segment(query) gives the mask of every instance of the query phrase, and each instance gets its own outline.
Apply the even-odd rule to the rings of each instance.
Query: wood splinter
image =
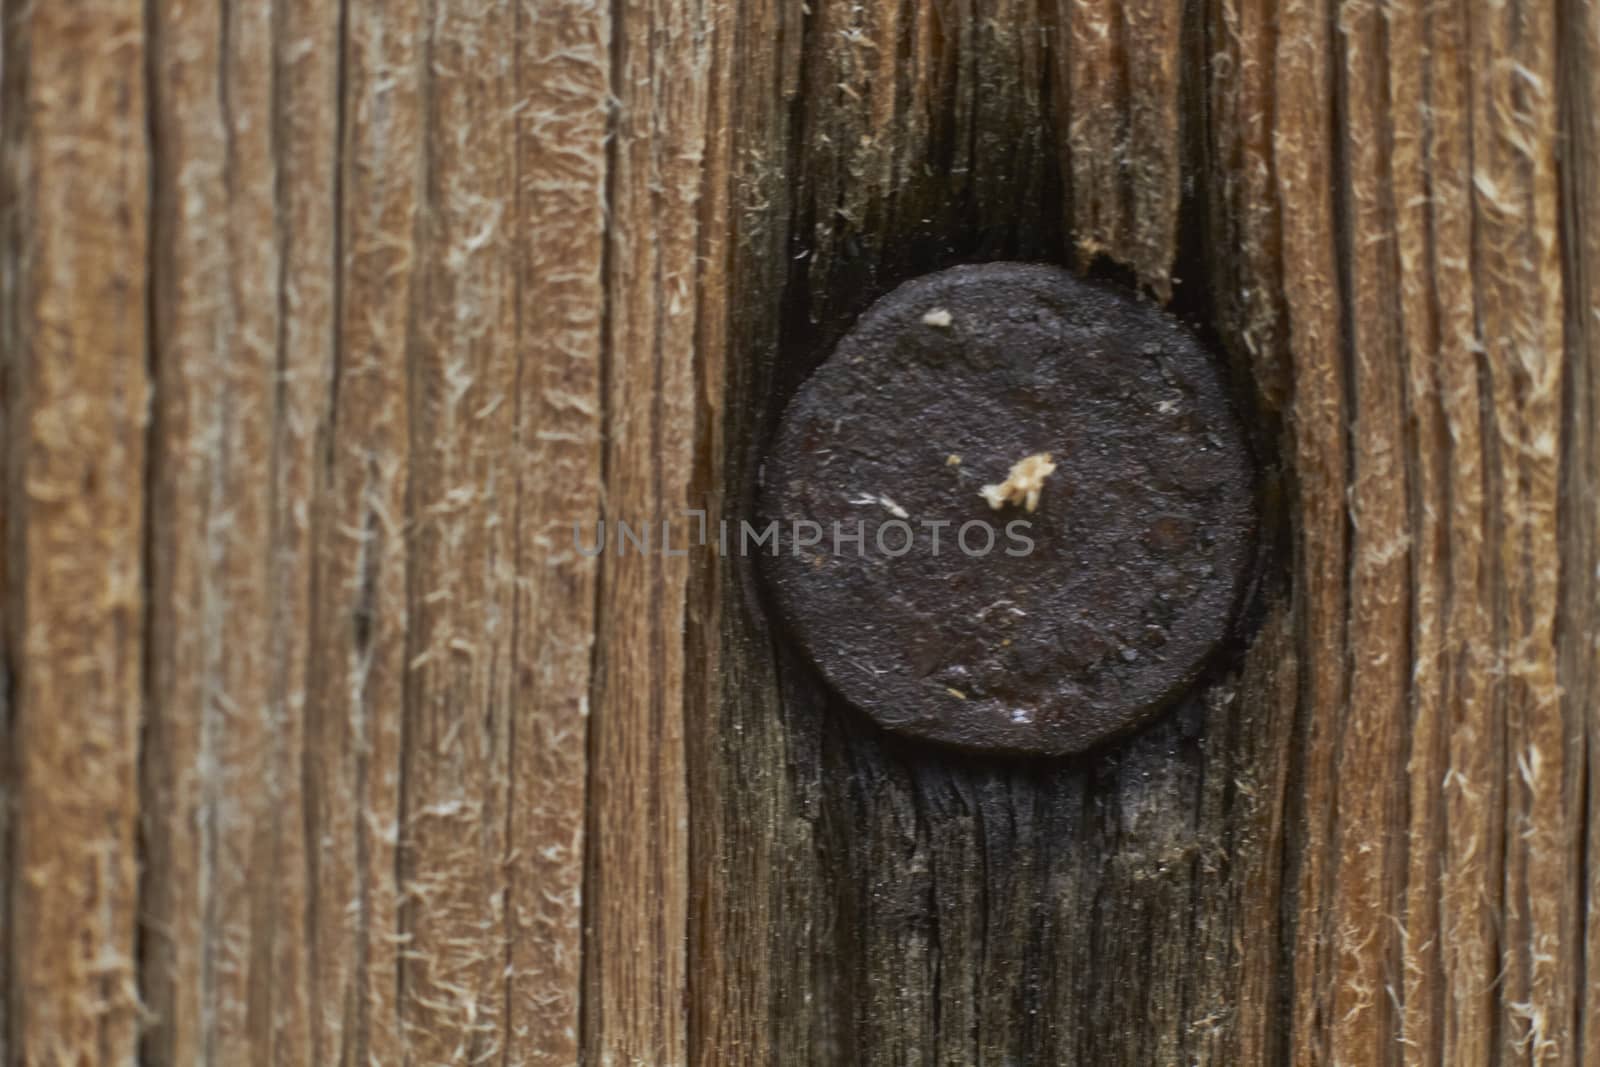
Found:
[[[1032,454],[1019,461],[1011,467],[1007,479],[998,485],[985,485],[980,492],[993,510],[998,510],[1010,503],[1023,503],[1027,511],[1031,513],[1037,509],[1045,478],[1055,472],[1056,468],[1050,452]]]

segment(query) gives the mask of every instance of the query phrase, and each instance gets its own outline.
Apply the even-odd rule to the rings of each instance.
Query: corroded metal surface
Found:
[[[791,631],[832,686],[885,728],[970,748],[1040,754],[1078,752],[1149,717],[1192,684],[1230,625],[1251,565],[1255,525],[1252,460],[1216,362],[1170,316],[1050,266],[1001,263],[957,268],[910,281],[870,308],[790,403],[764,465],[757,507],[764,522],[779,522],[777,552],[763,549],[760,562]],[[1031,512],[1020,501],[994,510],[980,491],[1004,480],[1014,463],[1043,452],[1055,463]]]

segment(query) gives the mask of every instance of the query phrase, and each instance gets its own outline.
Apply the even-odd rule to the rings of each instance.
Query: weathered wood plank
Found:
[[[1600,518],[1593,501],[1600,291],[1600,15],[1590,0],[1204,0],[810,0],[434,0],[404,8],[365,0],[70,2],[6,5],[4,315],[5,881],[0,1062],[197,1063],[1171,1063],[1577,1064],[1600,1057],[1594,982],[1600,651]],[[700,524],[745,518],[772,421],[855,315],[901,280],[953,263],[1009,257],[1059,261],[1172,306],[1225,358],[1264,467],[1261,572],[1238,632],[1198,692],[1144,731],[1074,760],[1023,764],[931,749],[884,736],[825,688],[786,639],[745,559],[687,543]],[[596,559],[572,542],[603,518],[610,542]]]
[[[4,902],[0,1056],[13,1063],[131,1062],[135,1054],[140,1004],[136,958],[138,765],[146,607],[143,538],[148,339],[146,329],[149,151],[144,132],[146,46],[141,5],[121,0],[82,0],[55,4],[5,3],[3,136],[5,222],[0,347],[3,351],[5,594]]]
[[[545,489],[548,473],[595,457],[597,410],[582,377],[597,381],[605,71],[589,5],[530,19],[536,107],[513,100],[518,52],[505,49],[518,14],[510,6],[464,22],[444,8],[427,24],[428,75],[419,67],[417,155],[397,173],[425,173],[404,339],[383,337],[366,367],[378,373],[386,361],[414,418],[415,460],[397,469],[405,550],[407,743],[394,748],[405,808],[392,841],[408,906],[393,929],[341,904],[304,925],[308,901],[346,899],[350,864],[359,853],[360,767],[332,783],[320,813],[333,828],[343,818],[358,843],[331,864],[306,866],[302,736],[308,707],[316,730],[349,679],[324,673],[307,699],[313,495],[332,476],[330,400],[345,378],[333,379],[337,193],[342,186],[357,202],[397,177],[393,167],[335,173],[340,158],[340,14],[335,4],[286,5],[272,20],[269,9],[162,8],[155,20],[156,318],[151,690],[142,803],[148,828],[142,965],[149,1014],[144,1053],[162,1062],[312,1059],[308,969],[318,934],[351,936],[381,952],[402,948],[405,997],[381,1035],[369,1031],[365,993],[322,1006],[324,1050],[394,1040],[428,1060],[505,1053],[542,1062],[570,1062],[575,1045],[584,735],[592,596],[573,596],[588,561],[565,559],[567,507],[598,479],[580,468],[566,493]],[[553,233],[569,225],[590,273],[550,252],[528,272],[513,168],[526,156],[534,230],[554,249]],[[318,519],[320,550],[358,571],[366,543],[383,532],[330,532]],[[536,835],[512,812],[516,780],[547,807]],[[565,95],[554,76],[574,58],[566,42],[589,43],[592,63]],[[571,117],[587,132],[588,163],[564,132],[552,153],[548,123]],[[569,614],[572,621],[532,627],[514,649],[516,618]],[[525,270],[531,346],[513,340]],[[518,365],[554,345],[573,359],[538,358],[518,393]],[[359,981],[360,954],[335,956],[329,969]],[[510,769],[520,708],[525,734],[519,776]],[[348,456],[343,468],[364,480],[366,451]],[[512,922],[544,927],[513,945]],[[361,341],[370,312],[340,335]]]
[[[340,242],[341,19],[338,5],[327,0],[286,0],[277,7],[273,122],[278,180],[277,218],[281,243],[277,289],[280,311],[277,357],[279,398],[274,427],[274,536],[270,594],[273,599],[273,704],[278,722],[270,787],[275,809],[274,856],[267,869],[280,917],[264,935],[271,947],[270,1038],[250,1050],[256,1062],[314,1063],[317,1011],[311,912],[314,840],[310,835],[306,781],[308,710],[311,706],[313,613],[316,609],[317,541],[330,432],[340,293],[337,258]]]
[[[1406,462],[1412,559],[1410,568],[1411,734],[1404,777],[1410,803],[1399,909],[1407,933],[1400,945],[1401,1004],[1398,1028],[1404,1064],[1432,1063],[1440,1047],[1439,1016],[1444,990],[1439,896],[1444,799],[1439,787],[1445,767],[1444,632],[1448,558],[1444,552],[1448,475],[1444,414],[1439,396],[1441,320],[1437,266],[1433,258],[1432,193],[1428,163],[1435,145],[1423,71],[1407,57],[1428,46],[1430,24],[1422,4],[1394,8],[1386,59],[1390,87],[1383,109],[1392,124],[1388,153],[1391,163],[1392,222],[1398,290],[1395,299],[1397,360],[1404,378],[1402,438],[1415,460]]]
[[[615,118],[607,223],[603,516],[611,523],[609,550],[601,557],[590,752],[584,1025],[586,1056],[596,1062],[679,1064],[687,1058],[688,772],[685,760],[687,540],[697,525],[684,520],[696,440],[696,287],[700,234],[698,207],[707,130],[708,11],[698,1],[630,0],[619,7],[613,39]],[[627,528],[643,536],[644,553],[625,539]]]
[[[280,514],[277,477],[283,381],[279,145],[271,123],[251,119],[272,114],[277,55],[271,10],[161,5],[152,17],[154,183],[151,340],[156,400],[151,438],[149,540],[150,700],[146,708],[140,797],[145,835],[141,978],[149,1019],[143,1054],[164,1062],[264,1062],[277,1040],[275,1017],[304,1018],[304,981],[280,985],[275,957],[281,932],[298,941],[304,875],[278,879],[286,835],[296,852],[301,825],[281,821],[296,809],[299,779],[283,756],[298,734],[278,681],[287,649],[275,638],[280,547],[295,552],[294,527]],[[288,507],[309,505],[305,483]]]
[[[1290,346],[1292,454],[1299,496],[1295,515],[1297,639],[1303,649],[1302,757],[1295,776],[1299,803],[1293,814],[1301,829],[1292,858],[1297,900],[1301,902],[1293,932],[1293,1019],[1288,1058],[1293,1062],[1327,1062],[1328,988],[1331,899],[1334,892],[1334,767],[1308,754],[1331,751],[1348,692],[1346,637],[1346,403],[1341,363],[1332,147],[1324,139],[1299,136],[1302,129],[1329,129],[1331,101],[1323,94],[1331,61],[1327,13],[1319,2],[1285,4],[1278,25],[1274,138],[1279,203],[1295,202],[1296,210],[1283,212],[1283,289]]]
[[[1431,254],[1428,261],[1438,273],[1439,329],[1437,341],[1440,404],[1450,447],[1446,450],[1446,551],[1449,561],[1448,587],[1455,590],[1446,609],[1444,655],[1440,671],[1448,732],[1443,775],[1428,780],[1445,782],[1442,856],[1438,891],[1441,903],[1442,998],[1434,1028],[1443,1056],[1472,1064],[1484,1062],[1493,1025],[1495,960],[1492,897],[1484,884],[1483,867],[1490,857],[1493,812],[1485,790],[1461,788],[1464,782],[1486,780],[1490,736],[1476,710],[1485,707],[1489,686],[1488,665],[1493,654],[1491,609],[1484,596],[1484,446],[1470,261],[1466,256]],[[1439,71],[1431,86],[1430,221],[1439,246],[1464,250],[1471,236],[1468,86],[1464,69],[1467,11],[1444,9],[1432,24]]]
[[[411,454],[407,469],[406,572],[408,612],[401,798],[401,1012],[407,1058],[418,1063],[486,1062],[505,1055],[507,934],[504,881],[509,806],[515,585],[516,459],[507,447],[515,429],[517,346],[512,249],[516,241],[514,63],[504,43],[515,36],[512,3],[459,3],[443,0],[429,7],[421,67],[421,200],[416,206],[416,271],[405,364],[411,398]]]
[[[1495,710],[1504,717],[1501,799],[1505,819],[1500,894],[1500,1054],[1502,1061],[1576,1063],[1577,956],[1561,949],[1577,941],[1577,777],[1569,768],[1574,753],[1557,686],[1555,625],[1560,554],[1556,523],[1561,433],[1564,293],[1559,244],[1558,136],[1555,8],[1546,3],[1486,11],[1471,35],[1472,103],[1473,270],[1480,344],[1486,359],[1492,445],[1488,450],[1489,544],[1496,621]]]
[[[821,968],[813,946],[819,933],[806,917],[816,875],[803,861],[811,842],[783,834],[805,799],[786,789],[741,786],[747,777],[771,785],[769,755],[790,745],[776,697],[774,663],[761,650],[767,633],[736,561],[717,552],[692,556],[689,721],[708,725],[687,732],[692,826],[690,875],[694,885],[689,943],[691,1061],[697,1064],[766,1062],[780,1048],[816,1049],[819,1057],[837,1053],[826,1021],[832,1001],[815,996]],[[750,132],[778,129],[798,100],[803,12],[778,0],[757,0],[721,5],[710,79],[708,169],[720,179],[707,181],[702,216],[707,222],[701,293],[701,401],[707,413],[694,486],[715,536],[720,518],[742,515],[752,458],[746,445],[761,426],[761,411],[738,402],[744,390],[766,391],[772,365],[747,353],[770,351],[782,326],[757,295],[778,290],[789,266],[791,144]],[[783,1004],[813,997],[814,1012],[784,1011]],[[929,113],[913,104],[910,137]]]
[[[776,664],[761,642],[746,643],[749,604],[738,566],[728,565],[721,588],[733,591],[720,669],[725,697],[707,779],[735,792],[696,811],[726,850],[697,881],[714,885],[730,871],[747,878],[753,850],[783,857],[742,909],[729,905],[735,937],[759,916],[768,930],[737,943],[772,960],[768,966],[707,954],[712,973],[743,967],[774,990],[752,1007],[769,1015],[706,1036],[696,1051],[703,1062],[764,1060],[757,1034],[811,1062],[929,1060],[958,1063],[1099,1056],[1094,1062],[1161,1062],[1191,1046],[1216,1048],[1225,1061],[1234,1040],[1219,1017],[1205,1027],[1164,1026],[1123,1044],[1130,1020],[1188,998],[1230,1007],[1237,972],[1221,968],[1196,982],[1186,906],[1225,855],[1250,873],[1260,904],[1236,895],[1236,921],[1252,924],[1253,959],[1275,959],[1260,924],[1276,922],[1275,859],[1281,804],[1285,760],[1262,755],[1263,787],[1246,817],[1220,791],[1210,794],[1217,808],[1227,805],[1250,843],[1234,852],[1164,825],[1207,780],[1226,781],[1185,760],[1175,767],[1161,738],[1126,755],[1122,771],[1008,769],[885,743],[818,692],[775,634]],[[779,88],[755,93],[737,129],[734,159],[787,160],[795,238],[768,238],[784,189],[738,204],[733,229],[757,239],[735,248],[734,352],[758,353],[749,379],[732,374],[731,425],[727,485],[738,488],[750,474],[746,445],[853,312],[900,277],[967,255],[1068,256],[1051,224],[1054,147],[1026,132],[1048,127],[1043,75],[1053,64],[1032,58],[1041,38],[983,10],[918,8],[899,32],[912,50],[901,65],[913,72],[896,173],[911,176],[893,192],[894,208],[866,202],[861,218],[908,219],[905,232],[825,212],[837,172],[875,174],[882,137],[835,135],[835,121],[868,123],[867,88],[829,93],[850,53],[819,52],[798,107],[799,137],[761,135],[758,124]],[[792,25],[781,22],[748,45],[755,57],[740,68],[775,73]],[[969,40],[983,44],[946,70],[918,44]],[[1251,1016],[1255,1042],[1268,1045],[1275,1009],[1267,1002]],[[947,100],[923,137],[916,100]],[[1221,923],[1205,931],[1208,945],[1231,945],[1238,935]],[[793,249],[786,277],[773,278],[772,249]],[[1131,976],[1150,969],[1142,945],[1165,950],[1148,983]],[[1080,815],[1096,793],[1116,815]],[[1140,883],[1126,912],[1108,902]],[[1118,846],[1129,854],[1109,871],[1098,868]],[[839,11],[851,32],[872,15]],[[1125,832],[1104,830],[1094,819],[1127,820]],[[747,190],[766,173],[745,171],[736,186]],[[918,33],[916,19],[937,20],[938,34]],[[1168,884],[1149,888],[1150,871],[1167,871]],[[1137,925],[1103,936],[1121,917]],[[1283,729],[1292,716],[1262,716]],[[1218,701],[1218,722],[1235,713]]]
[[[1412,464],[1404,424],[1405,361],[1401,350],[1394,192],[1391,180],[1394,144],[1391,114],[1405,105],[1385,92],[1383,18],[1376,5],[1354,2],[1341,4],[1335,29],[1335,77],[1345,109],[1335,152],[1340,299],[1346,337],[1340,356],[1349,421],[1347,428],[1349,550],[1346,640],[1349,709],[1335,718],[1328,749],[1307,751],[1308,760],[1328,759],[1333,782],[1333,853],[1338,859],[1325,927],[1329,932],[1328,1054],[1332,1063],[1385,1059],[1399,1028],[1392,990],[1402,972],[1401,941],[1384,928],[1398,911],[1403,843],[1408,678],[1413,669],[1411,621],[1415,616],[1409,481]],[[1403,92],[1405,84],[1397,75],[1389,88]]]
[[[1471,249],[1484,190],[1469,125],[1487,115],[1524,133],[1514,173],[1531,198],[1498,221],[1522,255],[1512,286],[1542,293],[1512,316],[1544,323],[1514,330],[1546,362],[1560,349],[1547,307],[1563,307],[1558,272],[1532,270],[1558,230],[1542,165],[1557,138],[1541,87],[1554,37],[1537,8],[1503,15],[1516,32],[1477,40],[1484,62],[1461,59],[1474,6],[1289,5],[1276,21],[1246,5],[1217,4],[1197,24],[1212,65],[1198,202],[1209,203],[1215,247],[1175,254],[1176,303],[1211,320],[1240,367],[1254,371],[1266,444],[1283,401],[1295,531],[1292,585],[1301,676],[1264,707],[1234,704],[1200,727],[1208,755],[1191,767],[1206,782],[1248,750],[1250,769],[1285,793],[1250,810],[1205,808],[1192,845],[1218,837],[1223,873],[1186,896],[1202,934],[1176,955],[1182,961],[1230,922],[1274,922],[1281,888],[1259,874],[1287,837],[1293,956],[1253,955],[1251,965],[1289,968],[1294,1029],[1279,1031],[1272,1006],[1231,996],[1245,969],[1172,986],[1160,956],[1101,1003],[1089,978],[1041,998],[1057,1031],[1032,1032],[1004,1051],[1090,1060],[1161,1061],[1195,1039],[1222,1062],[1381,1060],[1475,1054],[1575,1056],[1574,955],[1550,948],[1576,939],[1580,775],[1558,768],[1512,810],[1513,773],[1530,787],[1492,723],[1517,726],[1557,768],[1556,738],[1574,752],[1582,716],[1558,710],[1554,674],[1554,525],[1532,541],[1526,524],[1554,508],[1555,407],[1528,405],[1521,391],[1494,393],[1473,311],[1487,268]],[[794,1010],[866,1059],[1003,1056],[1003,1045],[954,1046],[945,1031],[986,1033],[980,1004],[1005,982],[973,988],[974,936],[1003,943],[1013,913],[982,898],[1009,892],[1001,875],[972,880],[975,834],[994,841],[1015,805],[946,804],[943,773],[961,782],[973,769],[856,733],[788,660],[775,635],[781,732],[756,729],[773,711],[759,663],[723,670],[745,688],[725,697],[743,752],[711,749],[752,805],[781,777],[818,812],[764,808],[753,836],[777,834],[800,859],[787,878],[839,904],[807,921],[855,953],[834,952],[834,977],[811,973],[822,1006],[773,1003],[777,1032],[807,1032]],[[899,119],[907,161],[884,167],[880,84],[849,58],[899,46],[914,102],[923,91],[922,36],[893,13],[823,6],[815,24],[849,38],[848,49],[805,42],[809,76],[798,129],[748,151],[795,143],[795,264],[764,299],[789,336],[733,343],[775,366],[736,388],[728,409],[766,403],[769,416],[853,310],[907,272],[962,257],[962,233],[981,233],[978,256],[1021,253],[992,231],[968,229],[998,188],[1014,223],[1032,217],[1025,166],[996,171],[930,150],[914,107]],[[1153,8],[1073,6],[1047,27],[1065,149],[1061,180],[1079,252],[1104,252],[1147,279],[1150,243],[1124,225],[1130,63],[1164,69],[1161,56],[1130,57],[1121,30],[1161,16]],[[1117,890],[1117,862],[1149,861],[1148,842],[1095,836],[1069,822],[1052,828],[1057,847],[1086,857],[1050,880],[1058,925],[1035,950],[1071,974],[1127,969],[1119,952],[1184,935],[1151,924],[1165,908],[1159,885]],[[980,22],[984,48],[955,64],[966,84],[982,85],[989,143],[1027,144],[1004,99],[1029,100],[1030,47]],[[918,173],[924,151],[968,200],[946,222],[947,246],[931,251],[892,219],[939,217],[942,199],[907,182],[875,198],[873,175]],[[1082,783],[1079,804],[1114,810],[1134,797],[1111,769]],[[1564,934],[1540,938],[1531,918],[1504,943],[1509,890]],[[968,7],[940,6],[940,40],[966,40]],[[1300,734],[1233,735],[1226,722],[1301,722]],[[1520,381],[1527,355],[1511,341],[1495,360],[1504,381]],[[1527,81],[1527,97],[1471,99],[1510,74]],[[1139,1044],[1110,1033],[1128,1002],[1139,1005]],[[1487,459],[1509,470],[1514,494],[1483,476]],[[1527,1000],[1495,982],[1527,970]],[[1520,603],[1522,639],[1495,618]],[[1496,668],[1516,660],[1537,676],[1527,684]],[[958,88],[946,114],[978,113]],[[1086,930],[1077,915],[1090,899],[1103,909]],[[1140,769],[1158,776],[1177,769],[1170,756]],[[1461,779],[1505,783],[1462,794]],[[1132,154],[1144,166],[1161,152],[1149,145]],[[1519,823],[1542,847],[1514,843]],[[773,200],[755,208],[770,226]]]
[[[417,398],[413,389],[423,170],[423,93],[428,71],[427,23],[419,6],[398,9],[362,0],[343,7],[335,361],[322,472],[313,526],[314,564],[304,770],[309,863],[308,940],[311,952],[312,1054],[314,1062],[402,1062],[406,1049],[401,1024],[405,980],[402,758],[407,717],[411,614],[409,494]]]
[[[555,1066],[578,1060],[588,725],[596,628],[595,561],[574,549],[573,524],[586,525],[584,545],[592,544],[592,523],[603,514],[602,421],[605,226],[610,78],[610,8],[589,0],[524,0],[517,7],[516,174],[517,244],[503,249],[517,270],[517,423],[512,442],[517,482],[515,640],[510,716],[511,742],[506,867],[509,924],[506,1063]]]

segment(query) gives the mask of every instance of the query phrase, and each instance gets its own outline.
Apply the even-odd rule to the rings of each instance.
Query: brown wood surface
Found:
[[[1600,5],[1590,0],[294,0],[4,0],[0,345],[4,638],[0,672],[0,1064],[945,1064],[1486,1065],[1600,1063],[1600,861],[1600,245]],[[1071,760],[1022,764],[955,754],[883,736],[825,689],[772,622],[744,560],[701,549],[665,556],[658,538],[745,517],[762,446],[783,403],[858,312],[900,281],[945,265],[1001,257],[1058,261],[1168,304],[1223,355],[1265,466],[1262,570],[1247,619],[1199,693],[1140,734]],[[652,523],[656,552],[577,552],[573,524]]]

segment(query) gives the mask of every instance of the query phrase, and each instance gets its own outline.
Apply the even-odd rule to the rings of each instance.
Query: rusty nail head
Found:
[[[873,305],[792,399],[763,467],[757,505],[762,521],[777,520],[785,541],[761,563],[788,630],[834,689],[889,730],[973,749],[1047,755],[1078,752],[1146,720],[1191,686],[1230,627],[1250,569],[1256,527],[1252,459],[1218,364],[1170,315],[1043,264],[994,263],[956,268],[909,281]],[[1011,481],[1019,461],[1044,456]]]

